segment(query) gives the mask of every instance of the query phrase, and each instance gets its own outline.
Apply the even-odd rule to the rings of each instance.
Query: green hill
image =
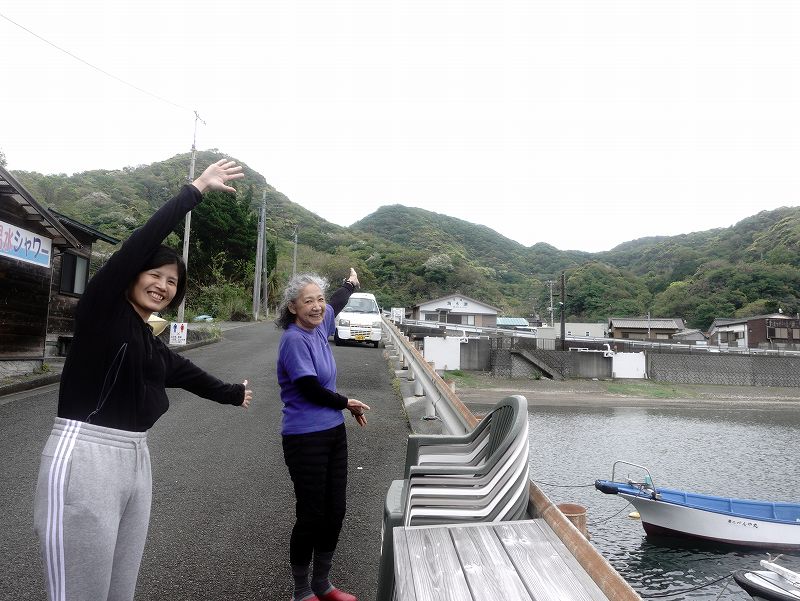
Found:
[[[266,182],[266,178],[244,164],[245,178],[236,183],[239,195],[211,195],[193,212],[189,304],[208,312],[236,297],[239,310],[247,314],[248,289],[252,287],[258,207],[266,189],[271,299],[275,299],[294,266],[294,236],[297,231],[297,271],[313,270],[335,281],[352,265],[358,269],[363,287],[374,292],[383,306],[407,306],[455,291],[499,307],[508,316],[548,315],[550,289],[545,282],[567,275],[567,317],[572,320],[602,321],[613,315],[682,316],[690,327],[706,328],[714,318],[760,314],[780,309],[789,315],[800,311],[800,206],[761,212],[730,227],[667,237],[652,237],[629,241],[603,253],[565,252],[544,243],[526,247],[486,227],[430,211],[398,205],[384,206],[349,227],[336,226],[297,204]],[[71,175],[45,175],[33,172],[14,173],[41,203],[123,240],[186,181],[191,156],[187,153],[156,163],[117,170],[100,170]],[[225,155],[212,149],[197,153],[196,173]],[[181,229],[168,240],[175,247],[182,245]],[[111,249],[98,245],[97,265]]]

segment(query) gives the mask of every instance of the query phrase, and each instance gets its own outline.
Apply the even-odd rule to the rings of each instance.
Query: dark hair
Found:
[[[177,265],[178,273],[178,280],[175,295],[167,307],[167,309],[174,309],[180,305],[184,298],[186,290],[186,266],[181,255],[173,249],[162,244],[148,259],[145,263],[140,273],[152,269],[167,265],[173,264]]]
[[[300,273],[292,277],[284,290],[282,301],[278,309],[278,316],[274,322],[279,328],[286,329],[292,323],[294,323],[296,316],[289,309],[289,304],[297,299],[300,294],[305,287],[310,284],[316,284],[324,294],[328,284],[326,279],[316,274],[310,273]]]

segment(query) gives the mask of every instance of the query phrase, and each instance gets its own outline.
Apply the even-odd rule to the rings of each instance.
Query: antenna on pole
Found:
[[[194,112],[195,117],[193,141],[191,149],[191,157],[189,173],[187,183],[191,184],[194,180],[195,165],[196,157],[196,144],[197,124],[199,120],[206,126],[206,122],[201,118],[196,110]],[[188,278],[188,262],[191,216],[191,211],[186,214],[185,221],[185,226],[183,244],[183,260],[187,270],[187,280]],[[178,316],[177,320],[180,324],[184,322],[185,306],[185,296],[178,308]]]

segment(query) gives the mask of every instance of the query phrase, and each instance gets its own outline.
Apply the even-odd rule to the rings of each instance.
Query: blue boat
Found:
[[[645,533],[652,535],[687,537],[747,547],[781,550],[800,550],[800,504],[724,497],[689,492],[682,490],[656,487],[648,468],[623,461],[616,461],[612,470],[612,480],[596,480],[595,489],[607,494],[616,494],[630,502],[639,513]],[[619,463],[641,469],[644,477],[640,483],[630,479],[618,480],[614,474]]]

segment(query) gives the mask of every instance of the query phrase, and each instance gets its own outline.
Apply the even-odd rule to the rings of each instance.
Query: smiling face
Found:
[[[326,307],[326,303],[324,295],[321,289],[318,285],[312,283],[307,285],[303,288],[295,299],[288,304],[288,308],[291,313],[295,315],[295,324],[306,330],[311,331],[322,323]]]
[[[128,300],[145,322],[152,313],[161,311],[167,307],[175,296],[178,284],[178,266],[174,264],[167,264],[142,271],[128,290]]]

